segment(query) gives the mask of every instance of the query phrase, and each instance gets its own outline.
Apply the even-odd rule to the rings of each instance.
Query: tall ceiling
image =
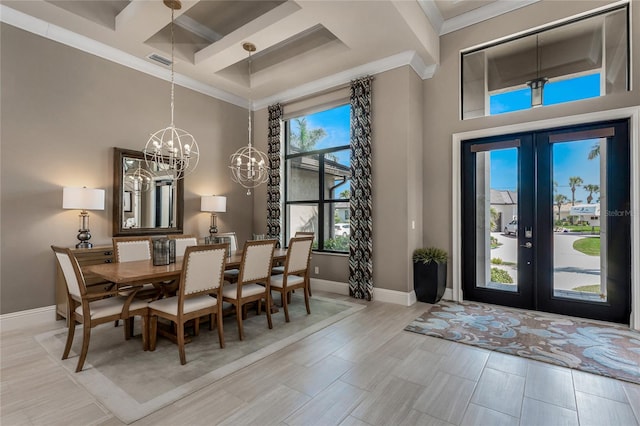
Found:
[[[439,62],[439,36],[539,0],[513,0],[509,2],[490,0],[195,0],[182,0],[180,9],[176,10],[173,29],[176,83],[245,106],[248,98],[263,106],[272,101],[283,101],[327,88],[359,76],[410,64],[422,78],[431,77]],[[171,57],[171,10],[160,0],[1,0],[0,16],[3,21],[167,79],[170,67],[151,58],[168,61]],[[241,46],[249,41],[258,47],[251,60],[251,79],[249,75],[248,53]]]

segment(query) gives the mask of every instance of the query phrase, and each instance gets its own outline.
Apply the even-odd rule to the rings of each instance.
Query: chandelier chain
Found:
[[[174,51],[174,15],[175,11],[174,8],[171,8],[171,22],[170,26],[171,36],[171,73],[170,77],[171,85],[171,100],[170,104],[171,112],[171,127],[174,127],[174,61],[175,63],[174,56],[175,58]]]

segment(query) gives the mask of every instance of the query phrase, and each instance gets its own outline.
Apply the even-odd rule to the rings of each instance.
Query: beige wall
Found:
[[[424,113],[424,206],[423,213],[425,245],[435,245],[452,251],[452,135],[456,133],[489,128],[638,105],[640,104],[640,43],[633,43],[632,63],[634,90],[598,98],[490,117],[484,117],[461,121],[459,117],[459,54],[460,50],[590,10],[612,2],[592,1],[551,1],[545,0],[441,37],[441,58],[440,67],[433,78],[424,81],[425,108]],[[640,8],[632,7],[632,23],[640,23]],[[637,28],[632,40],[638,41]]]
[[[18,29],[2,23],[1,28],[1,217],[1,266],[1,313],[7,313],[54,304],[54,259],[49,245],[73,246],[77,241],[78,211],[62,210],[62,186],[86,186],[106,189],[106,211],[90,212],[92,240],[95,244],[109,244],[112,233],[113,147],[142,149],[150,133],[169,124],[169,83],[164,81]],[[252,235],[253,198],[231,181],[227,164],[230,155],[247,141],[247,110],[177,86],[175,118],[176,125],[191,132],[199,143],[201,158],[198,169],[185,180],[185,232],[203,236],[208,232],[209,214],[200,212],[200,195],[212,194],[227,195],[227,213],[219,214],[219,232],[236,231],[241,242]]]
[[[422,243],[421,219],[422,199],[422,120],[423,114],[422,81],[409,66],[374,75],[372,102],[373,124],[372,132],[373,182],[374,287],[406,292],[412,291],[411,252]],[[318,266],[320,273],[316,274],[312,271],[311,277],[333,281],[348,282],[348,257],[343,255],[313,253],[312,267]],[[254,217],[254,228],[266,230],[266,212],[258,209]],[[266,124],[267,113],[265,109],[256,112],[256,129]],[[266,187],[256,189],[256,207],[266,202]],[[266,131],[256,135],[256,146],[266,150]],[[416,221],[416,229],[411,229],[411,220]]]

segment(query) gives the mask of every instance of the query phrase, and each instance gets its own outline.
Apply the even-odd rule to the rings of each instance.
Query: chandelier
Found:
[[[124,181],[125,189],[136,193],[141,192],[146,192],[150,190],[152,185],[153,179],[153,174],[144,168],[143,169],[139,163],[135,169],[126,171],[125,174]]]
[[[148,169],[165,176],[169,176],[174,180],[182,179],[196,169],[199,159],[199,149],[195,138],[188,132],[174,126],[174,16],[175,10],[181,9],[181,0],[163,0],[164,4],[171,9],[171,96],[170,101],[171,121],[170,126],[159,130],[151,135],[145,146],[143,153]]]
[[[256,187],[268,181],[269,173],[268,158],[266,154],[257,149],[252,146],[252,130],[251,111],[252,102],[250,98],[249,103],[248,126],[248,145],[239,149],[231,157],[230,166],[233,181],[247,189],[247,195],[251,195],[251,189]],[[249,87],[251,87],[251,53],[256,51],[256,46],[251,43],[244,43],[243,47],[248,53]]]

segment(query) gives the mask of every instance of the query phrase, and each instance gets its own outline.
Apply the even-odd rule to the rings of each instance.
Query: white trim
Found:
[[[416,59],[417,53],[414,51],[407,51],[378,60],[364,64],[355,67],[284,91],[278,94],[261,99],[254,102],[254,110],[258,110],[278,102],[282,103],[292,101],[348,83],[352,80],[367,75],[377,74],[404,66],[409,64],[422,79],[431,78],[435,72],[436,66],[434,65],[427,66],[421,59]]]
[[[631,287],[632,309],[630,324],[632,328],[640,330],[640,148],[640,107],[629,107],[609,110],[510,125],[500,127],[483,129],[460,133],[452,134],[452,214],[453,218],[452,229],[452,293],[454,301],[462,301],[461,274],[461,219],[461,165],[460,161],[461,142],[465,140],[514,133],[524,132],[610,120],[630,118],[631,170],[631,257],[632,261],[631,270]]]
[[[55,323],[56,313],[56,305],[43,307],[0,315],[0,329],[3,332],[26,329],[33,326],[37,326]]]
[[[439,35],[444,35],[458,30],[493,18],[498,16],[535,3],[541,0],[511,0],[509,1],[496,1],[482,7],[478,8],[444,21],[439,31]]]
[[[313,290],[325,291],[342,295],[349,295],[349,287],[347,283],[327,280],[322,279],[310,278],[310,283],[313,293]]]
[[[452,289],[448,288],[446,288],[442,298],[444,300],[454,301]]]
[[[444,19],[441,14],[439,9],[436,5],[434,0],[417,0],[419,5],[427,17],[434,29],[437,34],[441,34],[441,31],[444,23]]]
[[[374,288],[374,295],[373,300],[390,303],[406,306],[410,306],[416,303],[417,299],[416,296],[415,291],[405,292],[398,291],[380,288]]]

